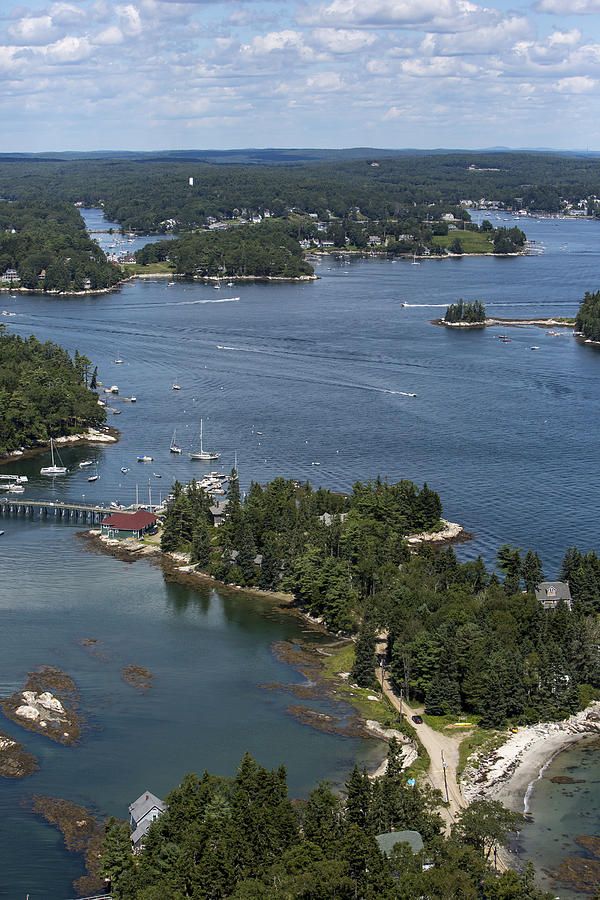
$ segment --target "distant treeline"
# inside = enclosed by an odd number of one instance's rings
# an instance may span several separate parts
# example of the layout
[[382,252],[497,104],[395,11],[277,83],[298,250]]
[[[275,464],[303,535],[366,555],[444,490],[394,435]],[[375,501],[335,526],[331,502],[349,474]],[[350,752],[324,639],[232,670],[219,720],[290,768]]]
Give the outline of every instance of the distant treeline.
[[63,202],[32,199],[20,202],[0,201],[0,276],[12,269],[16,271],[20,286],[36,290],[69,292],[109,287],[118,282],[121,276],[119,270],[107,261],[105,254],[96,242],[90,239],[79,211],[73,205]]
[[89,359],[76,353],[73,361],[67,351],[52,342],[41,343],[33,336],[24,340],[20,336],[4,334],[4,326],[0,326],[0,452],[6,452],[45,441],[50,438],[79,432],[87,427],[96,426],[105,421],[106,412],[97,402],[97,395],[87,387],[94,377]]
[[319,218],[350,216],[354,208],[369,220],[415,215],[422,221],[429,214],[454,210],[464,199],[476,202],[481,198],[498,201],[509,208],[560,212],[563,199],[573,202],[588,198],[589,213],[596,214],[598,207],[593,197],[600,195],[600,160],[551,154],[501,153],[493,154],[451,153],[374,159],[342,159],[331,162],[307,162],[290,165],[229,165],[142,155],[138,158],[55,160],[23,158],[0,159],[0,195],[12,199],[32,201],[45,197],[103,207],[108,217],[121,223],[125,228],[144,232],[168,229],[169,220],[177,220],[179,232],[202,226],[210,216],[220,219],[269,210],[276,218],[289,209],[316,213]]
[[594,293],[586,292],[582,301],[575,320],[575,327],[579,331],[587,338],[594,341],[600,341],[600,290]]

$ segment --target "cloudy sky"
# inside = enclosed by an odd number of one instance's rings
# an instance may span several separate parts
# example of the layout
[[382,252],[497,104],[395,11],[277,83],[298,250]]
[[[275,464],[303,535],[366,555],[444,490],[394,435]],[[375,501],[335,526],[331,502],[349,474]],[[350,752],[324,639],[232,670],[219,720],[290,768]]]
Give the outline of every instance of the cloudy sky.
[[477,147],[496,146],[600,149],[600,0],[491,0],[486,5],[466,0],[149,0],[58,0],[52,2],[0,0],[0,105],[2,121],[2,151],[270,147]]

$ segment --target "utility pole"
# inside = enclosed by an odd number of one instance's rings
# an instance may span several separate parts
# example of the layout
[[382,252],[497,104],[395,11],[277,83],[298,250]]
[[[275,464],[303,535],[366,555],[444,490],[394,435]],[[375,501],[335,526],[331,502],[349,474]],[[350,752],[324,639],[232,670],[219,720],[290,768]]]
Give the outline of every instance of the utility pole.
[[449,801],[447,781],[446,774],[446,763],[445,763],[443,750],[442,749],[441,754],[442,767],[445,793],[445,802],[448,803]]
[[136,511],[139,507],[138,488],[138,487],[137,483],[136,486]]
[[148,482],[148,489],[149,505],[149,509],[150,513],[152,511],[151,496],[151,480],[149,477]]

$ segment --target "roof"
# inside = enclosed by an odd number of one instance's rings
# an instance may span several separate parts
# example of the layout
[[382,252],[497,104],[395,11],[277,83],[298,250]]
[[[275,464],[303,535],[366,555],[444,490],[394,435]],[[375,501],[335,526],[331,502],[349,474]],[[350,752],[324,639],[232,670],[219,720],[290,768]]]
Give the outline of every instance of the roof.
[[160,812],[164,812],[165,806],[163,802],[150,792],[146,791],[129,806],[129,812],[133,820],[137,823],[147,815],[149,811],[156,807]]
[[381,851],[385,854],[389,856],[394,846],[400,843],[408,843],[414,854],[424,849],[424,843],[420,833],[416,831],[409,830],[407,831],[396,831],[380,834],[375,837]]
[[102,521],[102,525],[109,525],[121,529],[138,530],[154,523],[158,520],[158,516],[145,510],[139,510],[134,513],[125,513],[121,512],[112,514],[107,518]]
[[543,582],[538,585],[535,591],[536,598],[541,601],[555,601],[564,600],[569,602],[572,601],[571,593],[568,583],[556,581],[554,582]]

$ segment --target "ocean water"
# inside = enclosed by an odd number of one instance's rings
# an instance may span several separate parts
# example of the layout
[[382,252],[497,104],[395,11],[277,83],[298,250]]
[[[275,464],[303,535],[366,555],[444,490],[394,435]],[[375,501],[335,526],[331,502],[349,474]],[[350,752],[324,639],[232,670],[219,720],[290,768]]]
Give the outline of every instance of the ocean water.
[[[52,480],[38,475],[44,456],[11,464],[10,471],[29,475],[26,498],[132,502],[137,495],[157,499],[172,485],[215,466],[191,462],[185,453],[198,443],[200,417],[204,422],[204,447],[222,452],[218,468],[229,471],[236,457],[243,487],[281,474],[342,490],[376,475],[426,482],[441,493],[445,515],[475,534],[460,550],[463,559],[481,553],[489,565],[502,542],[539,551],[547,577],[555,576],[566,546],[597,547],[600,354],[569,336],[555,337],[536,327],[510,328],[511,343],[499,342],[496,329],[457,333],[429,324],[459,297],[482,300],[493,316],[574,316],[584,291],[597,289],[599,222],[530,219],[518,222],[545,253],[511,259],[473,258],[422,262],[326,258],[315,264],[319,281],[298,284],[252,283],[213,285],[163,279],[135,281],[108,295],[67,298],[2,294],[0,307],[16,314],[2,319],[13,332],[55,342],[89,355],[105,385],[117,384],[121,394],[108,403],[122,414],[108,419],[122,431],[118,445],[61,449],[69,475]],[[262,682],[299,680],[295,672],[273,656],[273,641],[302,637],[302,624],[260,602],[219,589],[196,590],[166,582],[160,569],[145,563],[130,564],[88,553],[70,526],[2,518],[0,545],[0,678],[4,696],[21,685],[26,672],[43,662],[58,665],[76,677],[92,724],[80,748],[63,749],[23,732],[27,747],[38,754],[43,768],[32,779],[0,785],[0,832],[3,873],[0,896],[65,899],[81,864],[62,850],[59,833],[37,821],[19,804],[32,792],[61,796],[120,815],[144,788],[162,795],[187,771],[206,768],[227,774],[247,747],[267,766],[287,762],[292,793],[305,793],[318,778],[342,779],[354,758],[373,755],[373,744],[317,733],[285,714],[288,699],[257,687]],[[143,697],[120,680],[120,668],[134,662],[155,672],[155,687]],[[100,479],[91,485],[77,463],[88,456],[97,462]],[[78,640],[95,637],[106,660],[83,649]],[[177,459],[168,450],[174,428],[185,452]],[[21,730],[7,721],[1,727],[18,737]],[[153,456],[151,464],[136,463],[138,453]]]

